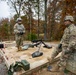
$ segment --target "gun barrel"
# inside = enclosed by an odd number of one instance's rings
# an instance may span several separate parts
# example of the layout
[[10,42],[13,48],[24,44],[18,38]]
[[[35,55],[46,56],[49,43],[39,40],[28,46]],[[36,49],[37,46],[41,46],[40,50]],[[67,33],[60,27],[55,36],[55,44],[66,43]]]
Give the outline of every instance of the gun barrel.
[[38,39],[36,40],[32,40],[33,43],[41,42],[43,40]]

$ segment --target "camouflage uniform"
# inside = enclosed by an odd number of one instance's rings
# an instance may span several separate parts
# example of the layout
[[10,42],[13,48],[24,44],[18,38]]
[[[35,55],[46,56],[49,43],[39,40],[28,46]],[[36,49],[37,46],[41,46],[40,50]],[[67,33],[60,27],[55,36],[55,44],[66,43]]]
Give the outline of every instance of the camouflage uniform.
[[[76,74],[76,26],[73,24],[70,25],[65,29],[64,34],[62,38],[60,43],[62,44],[62,48],[60,49],[57,47],[52,54],[52,58],[53,58],[58,54],[60,53],[58,52],[62,52],[60,60],[60,65],[65,66],[65,67],[69,72],[70,70],[71,75],[74,75]],[[65,53],[68,51],[68,54]],[[68,57],[65,57],[66,56]],[[71,72],[72,72],[72,73],[71,74]],[[73,74],[73,73],[74,73],[75,74]],[[70,74],[69,73],[69,75],[70,75]]]
[[[15,36],[16,44],[19,50],[19,47],[23,45],[23,35],[25,32],[25,28],[22,23],[20,26],[17,22],[14,26],[14,30]],[[19,33],[24,33],[22,35]]]

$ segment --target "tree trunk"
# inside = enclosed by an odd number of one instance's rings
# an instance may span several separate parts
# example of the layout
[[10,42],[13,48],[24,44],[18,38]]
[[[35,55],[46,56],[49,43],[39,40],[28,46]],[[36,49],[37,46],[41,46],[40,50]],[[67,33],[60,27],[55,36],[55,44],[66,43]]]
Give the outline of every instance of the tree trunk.
[[45,18],[44,29],[44,40],[48,39],[47,38],[47,0],[45,0]]
[[38,1],[38,25],[37,29],[38,37],[39,39],[39,10],[40,12],[39,5],[39,0]]

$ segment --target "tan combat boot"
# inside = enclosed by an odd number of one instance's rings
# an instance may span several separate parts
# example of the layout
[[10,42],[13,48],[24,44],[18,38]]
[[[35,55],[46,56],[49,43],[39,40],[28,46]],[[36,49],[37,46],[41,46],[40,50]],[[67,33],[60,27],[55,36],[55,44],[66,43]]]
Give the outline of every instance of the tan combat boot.
[[55,63],[54,67],[49,71],[55,72],[60,71],[59,68],[60,68],[57,63],[56,65]]
[[[59,64],[58,66],[59,62],[58,62],[53,66],[55,67],[53,67],[48,71],[55,72],[59,71]],[[47,58],[49,62],[49,66],[53,61],[54,59],[49,57]]]
[[18,47],[18,51],[22,51],[22,48],[20,47]]

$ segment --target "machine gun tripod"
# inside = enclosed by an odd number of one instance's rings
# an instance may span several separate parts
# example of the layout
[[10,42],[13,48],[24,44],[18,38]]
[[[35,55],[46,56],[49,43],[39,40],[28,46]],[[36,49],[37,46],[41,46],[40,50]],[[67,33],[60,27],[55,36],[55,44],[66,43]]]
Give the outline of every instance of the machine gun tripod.
[[37,44],[33,45],[37,47],[39,44],[38,50],[33,53],[32,54],[33,59],[34,57],[38,57],[43,55],[43,52],[40,52],[41,45],[43,44],[45,46],[42,46],[49,49],[53,47],[51,46],[49,46],[42,41],[44,40],[33,40],[32,43],[36,43]]

